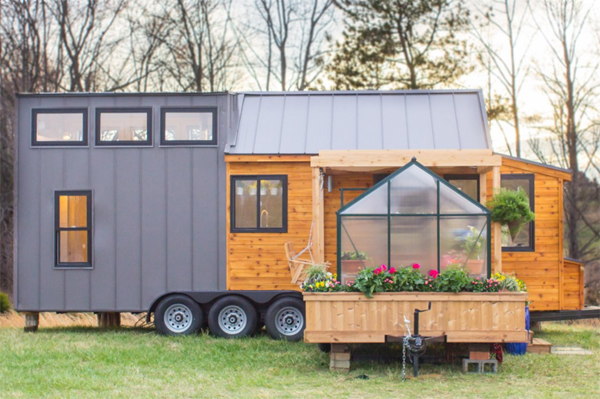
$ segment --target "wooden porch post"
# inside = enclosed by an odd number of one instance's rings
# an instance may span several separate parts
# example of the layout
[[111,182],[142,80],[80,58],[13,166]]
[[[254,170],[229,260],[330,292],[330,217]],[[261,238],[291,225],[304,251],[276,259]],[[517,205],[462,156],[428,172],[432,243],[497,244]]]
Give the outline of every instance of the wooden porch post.
[[[494,271],[497,272],[502,272],[502,246],[501,225],[498,223],[493,223],[492,228],[493,226],[493,262],[495,266]],[[493,166],[493,175],[492,186],[494,193],[501,188],[501,177],[500,166]]]
[[313,238],[314,259],[316,263],[324,263],[324,212],[323,197],[321,192],[320,171],[320,167],[312,167],[312,204]]

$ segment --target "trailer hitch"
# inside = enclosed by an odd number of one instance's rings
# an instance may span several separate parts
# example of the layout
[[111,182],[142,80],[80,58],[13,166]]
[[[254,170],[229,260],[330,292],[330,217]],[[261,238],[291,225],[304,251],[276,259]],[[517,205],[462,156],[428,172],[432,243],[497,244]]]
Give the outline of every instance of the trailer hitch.
[[433,337],[424,337],[419,334],[419,314],[431,310],[431,301],[429,301],[427,309],[415,309],[413,318],[414,322],[414,335],[410,329],[410,320],[404,316],[405,327],[408,334],[403,337],[386,336],[386,342],[403,342],[403,365],[402,376],[404,381],[406,377],[405,369],[406,367],[406,355],[408,350],[409,359],[413,365],[413,374],[415,378],[418,377],[418,371],[420,358],[423,356],[429,343],[445,342],[446,336],[444,335]]

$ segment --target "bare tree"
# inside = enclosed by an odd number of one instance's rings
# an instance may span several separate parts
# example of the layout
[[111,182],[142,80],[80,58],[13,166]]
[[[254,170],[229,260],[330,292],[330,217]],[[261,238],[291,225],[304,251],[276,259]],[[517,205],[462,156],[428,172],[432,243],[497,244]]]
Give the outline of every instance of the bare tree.
[[[578,0],[543,0],[538,3],[541,7],[543,18],[536,21],[541,28],[541,23],[550,28],[543,34],[548,46],[554,64],[538,70],[553,111],[552,124],[545,130],[552,136],[544,146],[539,140],[532,143],[533,150],[542,160],[555,161],[573,171],[572,181],[566,185],[565,215],[568,248],[570,256],[588,261],[600,258],[598,243],[600,239],[600,230],[597,205],[597,190],[592,189],[591,180],[584,175],[594,169],[598,172],[599,126],[599,112],[594,106],[598,99],[598,82],[595,77],[599,64],[585,61],[587,50],[582,50],[578,45],[584,39],[592,10],[591,6],[584,7],[583,2]],[[549,155],[555,158],[548,160]]]
[[334,0],[255,0],[256,22],[247,25],[239,31],[238,36],[242,37],[248,32],[253,32],[253,36],[243,37],[241,59],[247,71],[259,87],[268,90],[272,89],[272,80],[277,81],[283,91],[292,89],[305,90],[314,82],[323,65],[323,49],[328,30],[334,20]]
[[[523,84],[529,73],[528,59],[527,55],[534,35],[526,29],[527,25],[529,10],[525,1],[511,0],[491,0],[490,8],[481,9],[476,2],[476,7],[480,13],[495,31],[492,37],[501,38],[503,51],[499,50],[490,39],[483,34],[481,27],[474,26],[473,33],[485,50],[490,61],[486,68],[499,82],[510,101],[510,112],[515,135],[516,156],[521,158],[521,146],[519,108],[519,94]],[[509,152],[512,152],[509,145]]]
[[[233,64],[237,50],[237,43],[231,32],[231,16],[232,0],[176,0],[149,8],[150,17],[147,22],[145,33],[149,40],[160,46],[154,57],[154,65],[161,74],[166,74],[174,88],[185,91],[220,91],[229,89],[236,79]],[[162,81],[161,86],[170,83]]]
[[68,81],[64,88],[69,91],[88,91],[105,90],[112,91],[122,89],[131,83],[119,81],[118,72],[112,72],[111,68],[115,66],[122,67],[122,63],[114,62],[117,47],[123,39],[114,28],[115,23],[125,7],[125,0],[88,0],[84,2],[64,0],[51,0],[49,8],[53,15],[58,26],[59,36],[59,53],[64,56]]

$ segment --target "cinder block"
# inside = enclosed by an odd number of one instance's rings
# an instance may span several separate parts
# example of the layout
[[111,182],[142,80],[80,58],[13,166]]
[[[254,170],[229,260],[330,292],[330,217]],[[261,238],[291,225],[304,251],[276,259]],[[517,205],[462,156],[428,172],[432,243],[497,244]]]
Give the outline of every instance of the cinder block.
[[25,313],[25,324],[24,331],[27,332],[33,332],[37,331],[39,324],[39,313],[35,312],[27,312],[29,313]]
[[331,344],[331,353],[348,353],[349,351],[349,346],[346,344]]
[[342,361],[349,361],[351,357],[351,354],[349,353],[332,353],[330,354],[330,358],[331,360]]
[[344,370],[349,371],[350,367],[350,362],[349,360],[345,361],[335,360],[331,360],[330,363],[330,369],[333,370]]

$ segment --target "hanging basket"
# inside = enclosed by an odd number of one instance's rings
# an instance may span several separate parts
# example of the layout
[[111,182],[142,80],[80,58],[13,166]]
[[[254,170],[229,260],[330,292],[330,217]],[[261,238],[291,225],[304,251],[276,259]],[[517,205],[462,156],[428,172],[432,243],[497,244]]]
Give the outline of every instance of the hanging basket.
[[517,236],[521,231],[525,224],[524,219],[522,218],[517,220],[506,223],[506,224],[508,228],[511,239],[513,242],[515,241]]

